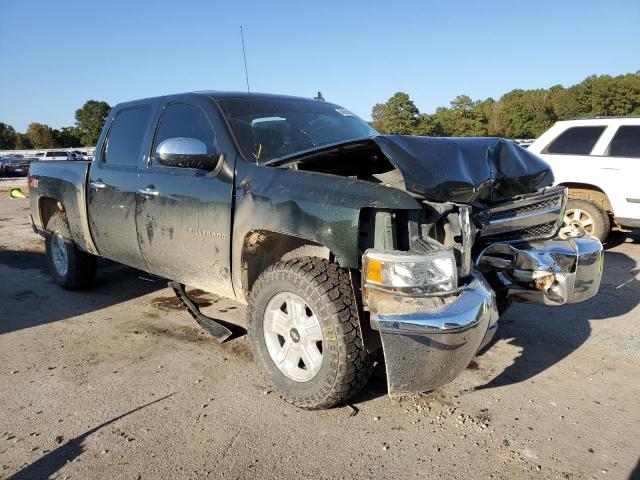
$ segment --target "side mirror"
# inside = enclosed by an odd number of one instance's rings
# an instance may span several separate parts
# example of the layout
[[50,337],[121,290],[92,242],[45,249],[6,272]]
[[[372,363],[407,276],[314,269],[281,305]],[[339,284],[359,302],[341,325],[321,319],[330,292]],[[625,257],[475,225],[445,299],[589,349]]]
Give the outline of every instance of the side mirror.
[[222,159],[222,155],[220,152],[208,153],[206,144],[198,139],[183,137],[166,139],[157,146],[155,155],[161,165],[180,168],[194,168],[209,171],[215,171]]

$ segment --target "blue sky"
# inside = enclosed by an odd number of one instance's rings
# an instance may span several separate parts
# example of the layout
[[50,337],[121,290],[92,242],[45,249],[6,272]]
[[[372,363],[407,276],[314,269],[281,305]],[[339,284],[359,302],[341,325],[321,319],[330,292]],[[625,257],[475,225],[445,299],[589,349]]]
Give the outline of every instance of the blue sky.
[[245,86],[239,26],[244,25],[250,81],[253,91],[312,96],[320,89],[326,99],[347,107],[368,120],[373,103],[384,101],[396,91],[407,91],[422,112],[431,112],[462,93],[476,99],[499,96],[513,88],[540,88],[558,84],[569,86],[592,74],[619,74],[640,71],[640,1],[416,1],[377,2],[373,1],[216,1],[112,0],[104,2],[82,0],[48,1],[0,0],[0,120],[23,132],[32,120],[58,127],[74,124],[74,111],[89,99],[102,99],[112,104],[136,98],[203,89],[243,90]]

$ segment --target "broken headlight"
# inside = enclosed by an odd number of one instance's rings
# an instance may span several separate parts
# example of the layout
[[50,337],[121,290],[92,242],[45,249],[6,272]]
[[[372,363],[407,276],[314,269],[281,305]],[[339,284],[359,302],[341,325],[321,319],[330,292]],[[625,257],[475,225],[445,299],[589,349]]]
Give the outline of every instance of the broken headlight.
[[451,291],[457,287],[457,269],[453,252],[449,250],[441,250],[429,253],[417,253],[398,251],[384,251],[371,249],[366,251],[363,257],[363,275],[366,285],[416,294],[425,294]]

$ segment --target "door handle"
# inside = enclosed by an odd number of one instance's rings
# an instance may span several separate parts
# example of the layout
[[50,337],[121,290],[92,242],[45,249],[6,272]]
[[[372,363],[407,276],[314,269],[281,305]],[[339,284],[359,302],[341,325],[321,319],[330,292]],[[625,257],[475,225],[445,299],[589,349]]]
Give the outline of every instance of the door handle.
[[107,185],[101,180],[97,180],[95,181],[91,181],[90,183],[90,187],[96,190],[100,190],[105,188]]
[[154,188],[149,187],[145,187],[138,190],[138,193],[147,198],[151,198],[156,197],[160,195],[160,192]]

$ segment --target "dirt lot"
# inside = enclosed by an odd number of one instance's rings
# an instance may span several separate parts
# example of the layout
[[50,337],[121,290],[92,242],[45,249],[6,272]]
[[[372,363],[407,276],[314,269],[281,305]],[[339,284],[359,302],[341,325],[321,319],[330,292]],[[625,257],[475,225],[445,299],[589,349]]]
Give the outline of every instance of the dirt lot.
[[[95,288],[82,293],[59,290],[44,270],[43,244],[27,224],[28,200],[9,200],[5,189],[0,200],[0,478],[312,478],[635,478],[639,476],[640,436],[640,236],[616,235],[607,249],[601,294],[587,303],[552,309],[518,304],[506,314],[496,345],[479,357],[454,383],[429,394],[392,400],[385,395],[384,377],[380,369],[351,407],[319,412],[305,412],[281,401],[264,383],[253,364],[245,337],[220,345],[208,337],[178,305],[163,281],[154,281],[141,272],[104,261]],[[243,308],[209,294],[199,299],[223,319],[244,323]]]

